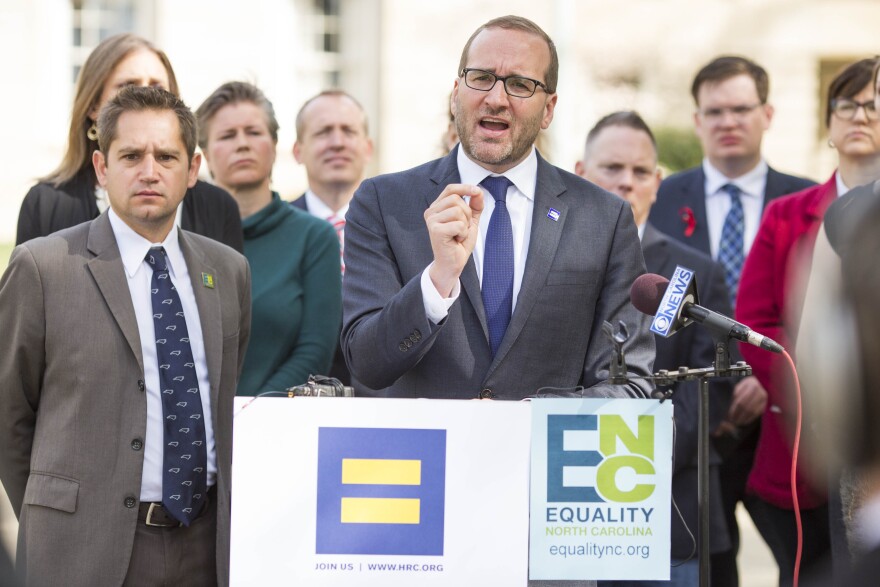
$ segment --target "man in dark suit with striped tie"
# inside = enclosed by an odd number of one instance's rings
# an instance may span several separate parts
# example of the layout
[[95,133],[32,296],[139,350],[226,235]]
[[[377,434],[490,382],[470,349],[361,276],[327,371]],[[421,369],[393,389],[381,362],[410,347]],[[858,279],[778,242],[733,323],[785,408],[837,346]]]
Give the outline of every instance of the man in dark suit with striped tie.
[[[367,116],[361,105],[353,96],[342,90],[326,90],[304,102],[296,118],[297,139],[292,150],[297,162],[305,166],[309,185],[308,190],[291,204],[333,224],[339,237],[341,254],[344,246],[345,216],[354,193],[364,178],[365,170],[372,156],[373,144],[369,137]],[[338,344],[329,375],[338,379],[347,385],[354,385]],[[344,263],[341,267],[344,276]]]
[[[695,128],[704,152],[704,160],[700,166],[673,175],[662,182],[648,221],[664,233],[713,257],[724,267],[729,296],[733,308],[741,269],[757,231],[763,210],[770,200],[815,185],[812,181],[778,172],[768,166],[761,154],[762,139],[772,120],[774,109],[768,102],[769,80],[767,72],[751,60],[736,56],[721,56],[700,69],[690,89],[696,104]],[[736,555],[738,547],[738,534],[735,515],[736,503],[742,499],[759,432],[758,423],[767,403],[767,393],[754,376],[744,378],[737,384],[724,426],[718,430],[717,441],[729,453],[722,468],[722,484],[733,546],[728,552],[712,555],[712,586],[738,586]]]
[[[576,163],[576,173],[630,203],[639,233],[647,271],[670,278],[678,264],[696,272],[701,305],[725,315],[731,315],[722,268],[707,255],[660,232],[647,221],[661,178],[657,162],[656,142],[650,128],[636,112],[622,110],[603,117],[588,133],[583,160]],[[672,515],[670,587],[693,586],[698,582],[699,561],[695,541],[698,527],[697,458],[699,395],[696,381],[678,382],[672,389],[676,430],[673,467],[672,494],[675,504]],[[669,338],[656,337],[655,371],[662,369],[675,370],[680,366],[705,367],[714,363],[715,347],[709,331],[701,327],[690,327]],[[710,519],[711,551],[722,552],[730,548],[721,499],[719,470],[721,460],[716,450],[710,452]],[[710,423],[715,426],[720,422],[729,405],[732,385],[729,380],[712,382]],[[603,582],[600,587],[636,587],[655,585],[654,581]]]

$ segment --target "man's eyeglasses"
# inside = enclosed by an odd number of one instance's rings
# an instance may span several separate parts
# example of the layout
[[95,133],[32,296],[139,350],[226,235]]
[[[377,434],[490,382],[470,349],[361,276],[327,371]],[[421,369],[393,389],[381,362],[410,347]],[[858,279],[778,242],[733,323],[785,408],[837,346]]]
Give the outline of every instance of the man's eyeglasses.
[[519,98],[528,98],[534,95],[538,87],[542,88],[545,92],[549,93],[547,86],[541,82],[536,80],[520,76],[513,76],[501,77],[487,71],[469,68],[465,68],[459,75],[464,77],[465,83],[468,87],[475,90],[489,92],[499,80],[503,83],[505,91],[508,95]]
[[712,122],[716,122],[722,119],[726,113],[731,114],[736,120],[742,120],[753,111],[763,105],[762,102],[750,105],[741,105],[728,107],[708,108],[697,111],[705,120]]
[[853,120],[859,108],[864,109],[866,119],[875,121],[878,120],[878,113],[876,107],[875,101],[871,100],[863,102],[857,102],[853,100],[842,98],[832,99],[831,106],[832,112],[839,118],[843,120]]

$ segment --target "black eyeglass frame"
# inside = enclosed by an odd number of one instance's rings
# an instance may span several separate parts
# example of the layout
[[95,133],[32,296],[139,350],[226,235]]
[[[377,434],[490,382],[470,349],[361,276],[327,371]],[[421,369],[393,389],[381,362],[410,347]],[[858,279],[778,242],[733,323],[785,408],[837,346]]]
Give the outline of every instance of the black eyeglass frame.
[[[532,97],[537,91],[539,87],[547,93],[550,94],[548,87],[544,83],[534,79],[518,75],[506,76],[499,76],[489,71],[476,68],[463,68],[458,77],[463,77],[465,84],[468,87],[477,91],[489,92],[494,88],[497,82],[501,81],[505,91],[509,96],[523,99]],[[508,87],[507,80],[524,80],[535,84],[535,87],[529,95],[521,95],[513,94]],[[481,73],[493,77],[494,80],[490,87],[485,89],[474,87],[469,83],[467,74],[472,71]]]
[[[866,120],[876,121],[880,119],[880,115],[876,108],[876,103],[874,99],[863,102],[858,102],[848,98],[835,98],[831,100],[831,112],[842,120],[850,121],[855,119],[857,113],[860,107],[864,110]],[[838,111],[838,105],[848,104],[854,107],[852,111],[852,115],[848,117],[841,115]],[[873,117],[871,113],[873,111]]]

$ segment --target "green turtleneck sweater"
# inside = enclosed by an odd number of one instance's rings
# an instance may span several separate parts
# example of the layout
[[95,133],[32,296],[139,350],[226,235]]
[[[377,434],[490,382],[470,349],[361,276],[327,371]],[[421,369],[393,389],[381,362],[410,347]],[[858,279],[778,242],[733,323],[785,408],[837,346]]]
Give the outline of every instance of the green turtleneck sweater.
[[305,382],[310,374],[325,374],[330,366],[340,331],[341,301],[340,249],[336,232],[330,224],[290,205],[273,192],[272,202],[256,213],[242,220],[244,236],[244,252],[252,270],[252,323],[250,339],[238,388],[238,395],[254,395],[265,391],[282,390]]

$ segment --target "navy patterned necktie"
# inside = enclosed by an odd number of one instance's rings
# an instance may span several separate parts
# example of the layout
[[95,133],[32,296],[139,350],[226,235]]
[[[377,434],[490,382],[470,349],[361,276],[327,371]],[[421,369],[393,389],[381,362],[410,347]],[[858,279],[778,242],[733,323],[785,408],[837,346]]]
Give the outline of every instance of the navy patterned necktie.
[[181,300],[170,278],[164,247],[154,247],[147,253],[146,261],[152,269],[151,294],[163,413],[164,439],[162,503],[166,510],[187,527],[201,511],[206,499],[207,483],[207,452],[205,426],[197,376]]
[[485,178],[481,183],[490,193],[496,202],[491,216],[485,242],[481,293],[486,314],[491,352],[494,358],[500,345],[511,317],[512,311],[514,273],[514,254],[512,224],[509,212],[506,205],[507,188],[513,183],[503,176]]
[[735,307],[737,291],[744,260],[744,213],[741,198],[741,190],[733,184],[727,184],[721,188],[729,194],[731,202],[730,209],[725,219],[722,230],[718,256],[718,260],[724,269],[726,283],[730,297],[731,307]]

